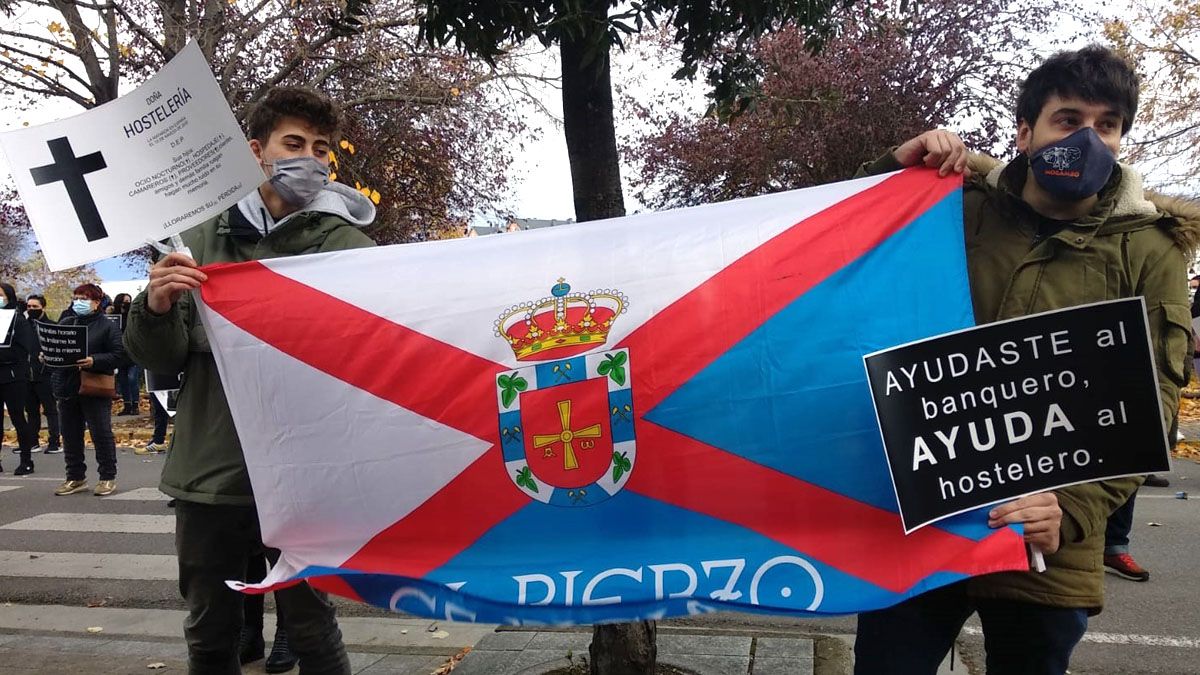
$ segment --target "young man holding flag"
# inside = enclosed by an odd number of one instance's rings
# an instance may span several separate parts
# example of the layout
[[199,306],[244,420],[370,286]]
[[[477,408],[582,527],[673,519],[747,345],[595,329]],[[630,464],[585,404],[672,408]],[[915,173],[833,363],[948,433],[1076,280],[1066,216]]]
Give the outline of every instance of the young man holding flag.
[[[1145,298],[1166,426],[1177,407],[1190,345],[1185,250],[1195,245],[1200,227],[1200,210],[1175,203],[1170,213],[1144,196],[1140,174],[1115,159],[1136,114],[1139,83],[1133,70],[1110,49],[1094,46],[1052,56],[1026,78],[1017,101],[1017,158],[1004,165],[968,168],[968,152],[959,138],[941,129],[920,134],[864,169],[874,174],[922,164],[969,175],[964,190],[964,221],[971,292],[978,324],[1094,302],[1139,296]],[[890,608],[859,615],[855,672],[872,674],[934,674],[969,616],[978,611],[983,625],[989,675],[1064,674],[1072,651],[1086,630],[1088,616],[1100,612],[1103,602],[1103,550],[1106,519],[1138,488],[1140,477],[1078,485],[1026,497],[994,507],[989,514],[992,528],[1021,522],[1031,549],[1045,553],[1046,572],[1013,572],[982,576],[931,591]]]
[[[305,88],[275,88],[258,104],[248,119],[249,145],[268,179],[226,213],[183,234],[191,256],[179,251],[168,254],[152,266],[148,288],[132,303],[125,340],[132,358],[154,372],[183,372],[175,430],[163,471],[161,490],[176,500],[176,539],[181,591],[190,611],[185,623],[191,673],[240,673],[238,648],[243,616],[243,596],[227,587],[225,580],[244,579],[250,558],[262,549],[259,523],[245,461],[207,336],[187,291],[199,288],[207,276],[196,267],[217,262],[237,262],[373,246],[373,242],[358,229],[374,221],[375,206],[356,190],[328,181],[331,148],[337,137],[341,115],[327,97]],[[305,582],[276,592],[281,621],[304,673],[350,673],[349,663],[330,601]]]

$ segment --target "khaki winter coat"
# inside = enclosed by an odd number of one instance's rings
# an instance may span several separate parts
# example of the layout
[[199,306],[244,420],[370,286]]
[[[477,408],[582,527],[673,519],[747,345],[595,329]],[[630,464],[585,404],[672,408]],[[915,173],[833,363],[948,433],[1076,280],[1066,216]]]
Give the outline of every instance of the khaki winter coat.
[[[1179,391],[1186,383],[1185,361],[1191,357],[1190,318],[1186,271],[1192,252],[1200,238],[1200,205],[1144,193],[1141,176],[1127,165],[1118,165],[1091,213],[1064,226],[1056,234],[1043,238],[1037,234],[1058,224],[1033,211],[1019,196],[1029,172],[1023,155],[1005,165],[983,156],[972,156],[972,175],[964,187],[964,221],[969,277],[977,324],[1099,301],[1144,296],[1160,384],[1160,397],[1167,427],[1178,409]],[[1056,491],[1063,514],[1060,551],[1046,557],[1047,572],[1002,573],[974,578],[968,582],[972,596],[1026,601],[1053,606],[1100,610],[1103,604],[1103,547],[1107,518],[1139,487],[1142,478],[1128,478],[1073,486]],[[863,168],[863,172],[874,174],[901,169],[890,153]]]
[[[165,316],[152,314],[146,306],[146,291],[132,302],[125,339],[126,349],[133,360],[155,373],[183,373],[175,420],[175,426],[159,489],[175,498],[204,504],[249,506],[255,504],[242,450],[207,337],[189,295],[182,296]],[[374,246],[373,241],[341,216],[314,212],[296,214],[264,237],[230,228],[231,210],[186,232],[182,237],[198,264],[247,261]]]

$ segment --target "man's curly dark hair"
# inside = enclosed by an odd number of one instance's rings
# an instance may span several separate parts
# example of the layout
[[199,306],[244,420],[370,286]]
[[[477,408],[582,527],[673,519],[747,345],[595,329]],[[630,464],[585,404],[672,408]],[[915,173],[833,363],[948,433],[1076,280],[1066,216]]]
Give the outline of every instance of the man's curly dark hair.
[[327,96],[311,89],[299,87],[275,87],[270,90],[263,99],[256,104],[248,117],[247,124],[249,137],[265,144],[283,117],[295,117],[310,123],[319,133],[328,134],[332,140],[338,135],[341,119],[341,112]]

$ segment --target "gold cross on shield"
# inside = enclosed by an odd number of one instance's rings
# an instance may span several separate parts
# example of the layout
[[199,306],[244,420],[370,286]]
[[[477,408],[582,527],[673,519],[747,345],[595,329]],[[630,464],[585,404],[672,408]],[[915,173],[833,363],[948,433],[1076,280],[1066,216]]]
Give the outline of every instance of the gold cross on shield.
[[[544,457],[554,457],[553,445],[560,442],[563,444],[564,462],[564,470],[574,470],[579,468],[573,445],[573,439],[586,439],[599,438],[601,434],[601,424],[595,424],[575,431],[571,430],[571,400],[564,400],[557,403],[562,430],[559,434],[534,435],[534,449],[545,448]],[[585,442],[581,445],[583,449],[590,449],[593,444]]]

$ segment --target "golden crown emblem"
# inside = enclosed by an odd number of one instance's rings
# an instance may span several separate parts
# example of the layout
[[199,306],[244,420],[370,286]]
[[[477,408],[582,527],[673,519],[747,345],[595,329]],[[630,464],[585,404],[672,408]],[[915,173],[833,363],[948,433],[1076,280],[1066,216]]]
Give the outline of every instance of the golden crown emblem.
[[615,290],[600,290],[587,293],[572,292],[570,285],[561,278],[551,289],[550,296],[508,307],[495,323],[495,334],[508,342],[518,361],[538,361],[564,358],[588,351],[605,343],[610,329],[616,318],[625,312],[628,304],[627,298]]

